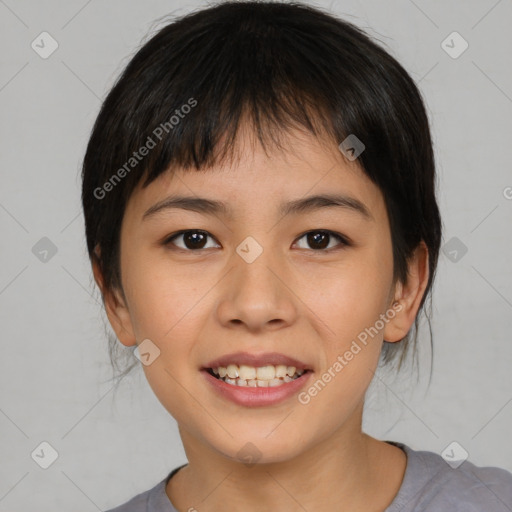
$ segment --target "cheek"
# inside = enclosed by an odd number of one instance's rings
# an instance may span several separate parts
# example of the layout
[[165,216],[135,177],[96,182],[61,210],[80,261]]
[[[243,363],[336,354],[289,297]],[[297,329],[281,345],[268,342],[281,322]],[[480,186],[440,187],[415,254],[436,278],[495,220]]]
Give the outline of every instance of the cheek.
[[327,273],[324,268],[318,270],[317,275],[313,272],[309,277],[309,282],[316,282],[315,287],[311,286],[307,288],[309,295],[308,304],[311,308],[325,323],[330,329],[331,335],[336,341],[337,348],[342,348],[366,328],[374,325],[380,314],[385,311],[392,283],[392,261],[388,254],[374,250],[356,252]]
[[184,423],[195,406],[195,402],[190,403],[190,397],[187,391],[187,383],[191,373],[191,367],[183,363],[195,360],[192,356],[201,321],[198,317],[205,308],[207,301],[199,301],[205,294],[204,290],[195,284],[193,277],[172,269],[167,262],[154,259],[150,262],[147,258],[140,258],[139,263],[135,256],[127,267],[126,280],[130,302],[130,314],[134,330],[138,341],[148,338],[158,347],[159,354],[150,365],[142,365],[146,378],[156,397],[177,421]]
[[197,272],[192,275],[180,268],[173,268],[168,260],[161,257],[150,258],[142,253],[134,253],[126,260],[125,287],[129,300],[132,323],[138,339],[147,338],[164,341],[177,336],[184,338],[183,329],[190,324],[189,318],[194,315],[194,307],[204,293],[202,289],[202,280],[198,280]]
[[[126,287],[129,300],[132,325],[138,342],[148,338],[158,347],[159,355],[151,364],[143,367],[148,382],[162,404],[175,416],[175,412],[183,409],[182,404],[188,398],[183,386],[194,373],[195,367],[191,367],[187,362],[197,361],[197,356],[194,352],[207,313],[212,306],[207,292],[213,287],[208,278],[200,279],[202,274],[195,269],[174,268],[165,257],[150,258],[146,255],[133,252],[126,266]],[[215,283],[216,279],[210,281]]]
[[358,261],[337,270],[337,275],[325,280],[322,292],[310,297],[312,308],[329,330],[328,338],[324,336],[322,367],[303,396],[303,401],[311,417],[322,417],[326,411],[331,411],[330,419],[324,426],[330,428],[343,423],[360,404],[373,377],[380,355],[382,344],[382,330],[375,328],[380,316],[385,310],[391,281],[392,269],[390,265],[379,263],[378,258],[371,257],[365,258],[360,257]]

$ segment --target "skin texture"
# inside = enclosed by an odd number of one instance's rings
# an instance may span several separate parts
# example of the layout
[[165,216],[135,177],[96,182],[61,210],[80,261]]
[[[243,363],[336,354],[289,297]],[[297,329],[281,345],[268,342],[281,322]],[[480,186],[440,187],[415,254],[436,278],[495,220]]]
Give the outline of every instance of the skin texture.
[[[142,369],[158,399],[177,421],[189,464],[171,479],[165,491],[178,510],[214,511],[226,508],[249,511],[380,511],[390,504],[400,487],[407,460],[402,450],[361,433],[364,397],[378,362],[383,340],[398,341],[407,334],[417,313],[428,278],[428,253],[423,242],[410,261],[408,283],[394,283],[390,227],[381,191],[361,171],[356,161],[347,161],[335,145],[300,131],[290,131],[284,151],[275,149],[266,155],[249,130],[241,131],[237,143],[242,159],[201,172],[177,170],[163,175],[145,189],[138,188],[128,202],[121,229],[121,270],[124,295],[104,288],[98,267],[94,266],[94,276],[103,293],[108,318],[121,343],[131,347],[147,338],[160,348],[160,356]],[[295,357],[314,369],[313,383],[348,349],[357,335],[389,310],[397,300],[402,309],[308,404],[301,404],[295,395],[279,405],[251,408],[237,405],[211,391],[200,370],[207,362],[222,355],[241,350],[255,353],[274,351]],[[373,218],[369,219],[347,208],[326,208],[304,214],[279,216],[278,205],[282,202],[334,191],[363,201]],[[142,221],[144,211],[173,192],[225,201],[233,210],[233,218],[175,209],[166,211]],[[163,242],[179,230],[200,229],[210,233],[201,249],[187,249],[187,237],[179,236],[166,246]],[[250,265],[236,253],[237,246],[250,235],[264,250]],[[347,247],[333,236],[320,249],[303,234],[321,229],[340,233],[352,241]],[[244,465],[236,456],[249,440],[262,455],[254,466]]]

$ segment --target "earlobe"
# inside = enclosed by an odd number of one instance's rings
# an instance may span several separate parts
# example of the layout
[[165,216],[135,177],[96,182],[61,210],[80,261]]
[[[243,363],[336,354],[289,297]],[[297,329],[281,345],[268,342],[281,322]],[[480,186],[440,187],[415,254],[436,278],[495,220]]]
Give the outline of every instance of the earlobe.
[[[383,335],[384,339],[388,342],[397,342],[403,339],[410,330],[418,312],[429,278],[428,253],[428,249],[425,243],[421,241],[408,262],[407,283],[398,282],[396,288],[394,296],[393,307],[395,313],[394,317],[386,324]],[[394,305],[398,302],[398,306]]]
[[104,284],[103,276],[98,262],[95,258],[92,263],[94,279],[101,291],[103,302],[108,319],[118,339],[123,345],[128,346],[136,345],[136,339],[133,330],[129,311],[123,299],[119,297],[115,290],[107,290]]

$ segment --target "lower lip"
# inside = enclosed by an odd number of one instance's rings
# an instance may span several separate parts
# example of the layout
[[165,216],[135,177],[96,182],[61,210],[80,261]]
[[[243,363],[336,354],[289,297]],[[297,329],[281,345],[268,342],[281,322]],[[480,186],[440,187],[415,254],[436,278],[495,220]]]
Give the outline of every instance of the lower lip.
[[309,380],[312,373],[311,371],[304,372],[301,376],[291,381],[278,386],[268,387],[247,387],[228,384],[222,380],[214,377],[206,370],[201,370],[206,379],[217,393],[226,398],[239,405],[250,407],[266,406],[276,404],[282,402],[297,393],[300,389],[304,387]]

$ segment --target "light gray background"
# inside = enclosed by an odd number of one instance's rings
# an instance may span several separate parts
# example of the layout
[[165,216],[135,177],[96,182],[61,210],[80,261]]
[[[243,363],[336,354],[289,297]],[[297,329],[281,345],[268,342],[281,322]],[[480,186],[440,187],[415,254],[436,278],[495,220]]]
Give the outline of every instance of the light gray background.
[[[85,248],[79,172],[88,137],[103,98],[148,31],[158,28],[153,21],[168,13],[183,14],[206,3],[198,1],[30,1],[0,0],[0,138],[1,178],[0,201],[0,317],[2,333],[0,420],[0,512],[73,510],[92,511],[109,508],[152,486],[185,459],[174,420],[162,407],[147,384],[141,368],[113,393],[99,292],[94,288]],[[432,120],[439,176],[439,200],[445,228],[443,244],[456,236],[469,250],[455,262],[442,252],[434,294],[434,371],[430,389],[426,385],[428,371],[423,370],[417,385],[406,370],[397,380],[383,375],[372,385],[365,422],[366,431],[378,437],[406,442],[414,448],[441,452],[453,441],[459,442],[478,465],[496,465],[512,471],[512,378],[512,285],[511,258],[512,188],[512,70],[511,0],[433,1],[420,0],[364,1],[317,2],[360,26],[382,41],[419,83]],[[48,469],[41,469],[30,456],[43,440],[51,444],[60,456]],[[48,59],[42,59],[30,46],[42,31],[48,31],[60,46]],[[455,60],[440,45],[455,30],[469,43],[469,48]],[[58,252],[44,264],[31,250],[42,237],[49,237]],[[422,351],[422,364],[428,370],[428,351]]]

